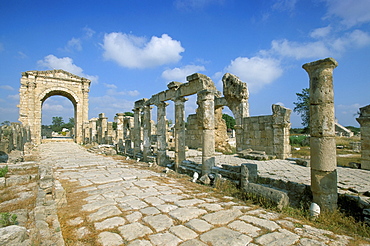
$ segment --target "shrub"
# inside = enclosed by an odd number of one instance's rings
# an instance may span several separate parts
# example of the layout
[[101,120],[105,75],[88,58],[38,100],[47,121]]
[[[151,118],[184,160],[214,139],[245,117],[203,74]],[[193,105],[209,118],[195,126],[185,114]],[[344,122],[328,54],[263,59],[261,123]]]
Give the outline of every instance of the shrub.
[[308,137],[304,135],[293,135],[291,136],[290,137],[290,144],[293,146],[308,146],[308,141],[306,141],[304,140]]
[[16,225],[18,223],[17,220],[17,215],[15,214],[11,214],[7,212],[3,212],[5,213],[0,213],[0,227],[5,227],[11,225]]
[[0,177],[5,177],[6,173],[7,175],[8,170],[8,166],[6,165],[5,167],[1,168],[0,169]]

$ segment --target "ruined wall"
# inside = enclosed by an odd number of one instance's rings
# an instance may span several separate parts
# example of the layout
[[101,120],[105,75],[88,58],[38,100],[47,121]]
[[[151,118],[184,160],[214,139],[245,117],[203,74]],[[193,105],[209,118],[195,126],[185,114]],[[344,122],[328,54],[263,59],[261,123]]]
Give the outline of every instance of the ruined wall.
[[291,153],[289,141],[290,118],[291,110],[283,107],[279,105],[272,105],[272,110],[274,114],[266,116],[245,117],[243,120],[243,140],[242,149],[250,149],[258,151],[265,151],[267,155],[273,155],[280,159],[284,159],[290,157]]
[[[228,144],[228,139],[226,123],[224,119],[222,119],[222,107],[215,109],[215,150],[223,152],[231,152],[231,147],[229,143]],[[200,128],[200,123],[197,114],[192,114],[187,117],[186,138],[186,144],[189,148],[194,149],[202,148],[202,131]]]
[[360,108],[360,117],[356,119],[359,123],[361,127],[361,168],[364,169],[370,170],[370,105],[367,105],[367,106]]

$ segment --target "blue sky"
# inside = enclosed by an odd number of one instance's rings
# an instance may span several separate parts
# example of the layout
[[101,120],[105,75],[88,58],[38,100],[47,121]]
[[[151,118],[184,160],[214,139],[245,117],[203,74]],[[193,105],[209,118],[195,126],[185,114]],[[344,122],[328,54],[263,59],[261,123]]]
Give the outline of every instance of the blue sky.
[[[165,90],[169,81],[185,82],[187,75],[198,72],[209,76],[222,92],[221,78],[226,71],[235,74],[248,85],[250,95],[249,99],[251,116],[271,114],[271,105],[278,103],[292,109],[297,98],[295,93],[299,92],[309,84],[308,74],[300,67],[305,63],[328,57],[334,57],[340,65],[334,70],[335,109],[340,124],[359,126],[354,115],[360,107],[370,104],[370,60],[370,1],[366,0],[166,0],[159,1],[151,0],[113,0],[97,1],[89,0],[39,1],[1,0],[0,5],[0,122],[7,120],[14,122],[18,121],[19,85],[22,71],[61,69],[92,80],[89,97],[89,119],[103,112],[112,122],[115,113],[131,111],[135,101],[142,98],[150,98],[152,94]],[[46,100],[43,106],[43,124],[50,124],[53,116],[62,116],[66,122],[74,115],[71,102],[62,97],[54,96]],[[186,104],[186,113],[194,113],[196,107],[194,95]],[[292,127],[301,127],[301,118],[293,112],[291,119]],[[167,117],[173,120],[173,106],[169,105]]]

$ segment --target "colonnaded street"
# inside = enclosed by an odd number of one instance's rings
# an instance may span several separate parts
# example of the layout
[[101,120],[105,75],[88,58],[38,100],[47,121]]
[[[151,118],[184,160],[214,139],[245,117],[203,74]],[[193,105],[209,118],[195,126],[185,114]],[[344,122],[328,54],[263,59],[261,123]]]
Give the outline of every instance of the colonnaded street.
[[[63,190],[66,195],[66,200],[56,192],[59,222],[63,239],[59,239],[55,245],[62,245],[64,240],[66,245],[135,245],[139,246],[154,245],[193,245],[226,245],[231,246],[244,245],[350,245],[353,238],[343,235],[339,235],[327,230],[315,228],[298,220],[283,216],[276,212],[272,212],[254,205],[247,205],[228,196],[220,196],[216,190],[205,192],[204,187],[163,173],[141,168],[139,164],[132,160],[127,161],[90,153],[83,147],[74,143],[51,142],[39,145],[39,151],[41,156],[40,165],[45,167],[52,166],[55,180],[55,188],[61,194]],[[52,216],[52,211],[46,216]]]

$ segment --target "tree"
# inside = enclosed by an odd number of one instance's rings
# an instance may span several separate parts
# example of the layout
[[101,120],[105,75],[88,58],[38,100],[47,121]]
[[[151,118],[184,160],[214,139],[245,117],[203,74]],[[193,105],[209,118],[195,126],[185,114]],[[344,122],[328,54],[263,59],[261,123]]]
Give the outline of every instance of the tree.
[[73,116],[72,118],[69,118],[69,122],[67,123],[62,124],[61,127],[62,128],[66,128],[70,130],[72,130],[72,129],[74,126],[75,124]]
[[5,121],[1,123],[1,126],[10,126],[11,125],[10,121]]
[[227,114],[222,114],[222,118],[225,120],[226,124],[228,130],[231,129],[233,130],[235,126],[236,123],[234,118],[231,116]]
[[134,113],[130,112],[124,112],[125,117],[126,116],[129,116],[134,117]]
[[293,110],[293,111],[298,113],[301,117],[302,121],[302,125],[305,127],[306,131],[309,129],[310,113],[309,109],[310,105],[309,99],[310,97],[309,92],[309,88],[304,88],[301,93],[296,93],[297,97],[297,102],[293,102],[293,103],[295,106]]
[[60,132],[62,130],[62,126],[64,123],[63,118],[59,116],[54,116],[56,117],[52,117],[52,130],[55,132]]

